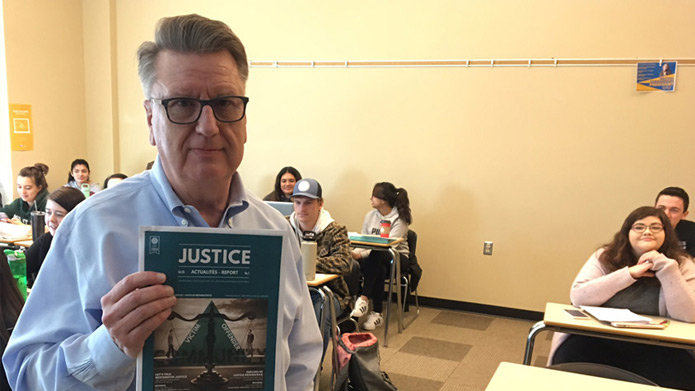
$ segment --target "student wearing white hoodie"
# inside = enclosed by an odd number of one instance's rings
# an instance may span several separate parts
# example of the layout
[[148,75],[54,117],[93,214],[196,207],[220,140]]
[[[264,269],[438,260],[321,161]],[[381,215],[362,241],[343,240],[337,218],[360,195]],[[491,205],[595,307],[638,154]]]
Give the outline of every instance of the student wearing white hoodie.
[[[409,226],[412,222],[412,216],[407,191],[402,188],[397,188],[389,182],[382,182],[375,185],[370,199],[373,210],[366,214],[362,229],[362,234],[374,234],[379,235],[382,227],[382,222],[388,222],[390,226],[389,238],[407,238]],[[386,251],[373,251],[365,249],[354,249],[351,256],[359,262],[364,276],[363,293],[356,301],[351,316],[360,318],[367,313],[369,300],[373,300],[373,309],[362,327],[367,330],[373,330],[383,323],[382,308],[384,280],[387,275],[386,270],[391,261],[391,254]],[[405,270],[409,262],[409,249],[407,240],[404,240],[395,247],[400,256],[401,270]]]
[[[291,199],[295,210],[288,218],[300,242],[304,233],[310,231],[314,233],[317,244],[317,257],[316,272],[321,273],[337,274],[342,276],[326,284],[336,295],[336,313],[341,313],[349,303],[349,293],[347,284],[344,278],[351,273],[351,265],[350,244],[345,226],[337,224],[323,206],[322,190],[320,185],[315,179],[306,178],[296,182]],[[324,311],[324,354],[330,337],[330,316],[329,311]],[[312,300],[318,317],[319,296],[312,293]]]

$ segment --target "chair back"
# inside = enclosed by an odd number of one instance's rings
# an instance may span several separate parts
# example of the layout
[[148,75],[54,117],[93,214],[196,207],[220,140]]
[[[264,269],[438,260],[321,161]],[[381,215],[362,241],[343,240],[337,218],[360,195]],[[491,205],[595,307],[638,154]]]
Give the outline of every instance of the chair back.
[[407,238],[409,249],[409,263],[407,271],[402,271],[403,274],[409,274],[410,286],[410,291],[415,292],[417,288],[422,275],[423,270],[419,264],[416,253],[417,241],[417,233],[414,231],[409,229],[407,234]]
[[406,238],[409,248],[409,258],[417,260],[416,259],[417,236],[416,232],[410,229],[409,229],[407,233],[407,240]]
[[618,380],[641,384],[654,386],[658,387],[658,385],[652,381],[632,372],[619,368],[602,364],[585,362],[570,362],[566,363],[554,364],[547,368],[581,374]]

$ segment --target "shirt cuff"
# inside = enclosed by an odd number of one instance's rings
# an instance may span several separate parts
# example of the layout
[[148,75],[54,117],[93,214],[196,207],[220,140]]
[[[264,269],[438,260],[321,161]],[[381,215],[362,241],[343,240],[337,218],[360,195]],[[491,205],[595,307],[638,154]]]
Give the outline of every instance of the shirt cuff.
[[124,377],[123,375],[134,369],[136,360],[128,356],[118,348],[108,332],[105,326],[101,325],[89,336],[88,343],[89,348],[93,362],[98,373],[105,378]]

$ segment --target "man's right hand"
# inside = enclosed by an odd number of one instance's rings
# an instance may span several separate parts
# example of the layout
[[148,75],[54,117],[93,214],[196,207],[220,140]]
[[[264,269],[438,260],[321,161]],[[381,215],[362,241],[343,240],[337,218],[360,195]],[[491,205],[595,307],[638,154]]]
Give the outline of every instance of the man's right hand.
[[137,272],[127,276],[117,283],[101,300],[103,312],[102,321],[117,346],[129,357],[136,358],[142,349],[145,341],[157,327],[161,325],[168,317],[176,301],[172,287],[163,285],[166,279],[165,274],[153,272]]

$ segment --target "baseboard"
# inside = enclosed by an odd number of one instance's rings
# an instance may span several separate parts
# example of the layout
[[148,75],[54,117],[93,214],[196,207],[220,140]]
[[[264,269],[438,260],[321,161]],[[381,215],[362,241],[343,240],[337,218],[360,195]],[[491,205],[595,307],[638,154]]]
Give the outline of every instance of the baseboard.
[[421,306],[433,307],[441,309],[446,309],[466,311],[513,318],[536,321],[543,320],[544,312],[524,310],[512,308],[474,303],[427,297],[419,296],[419,302]]

